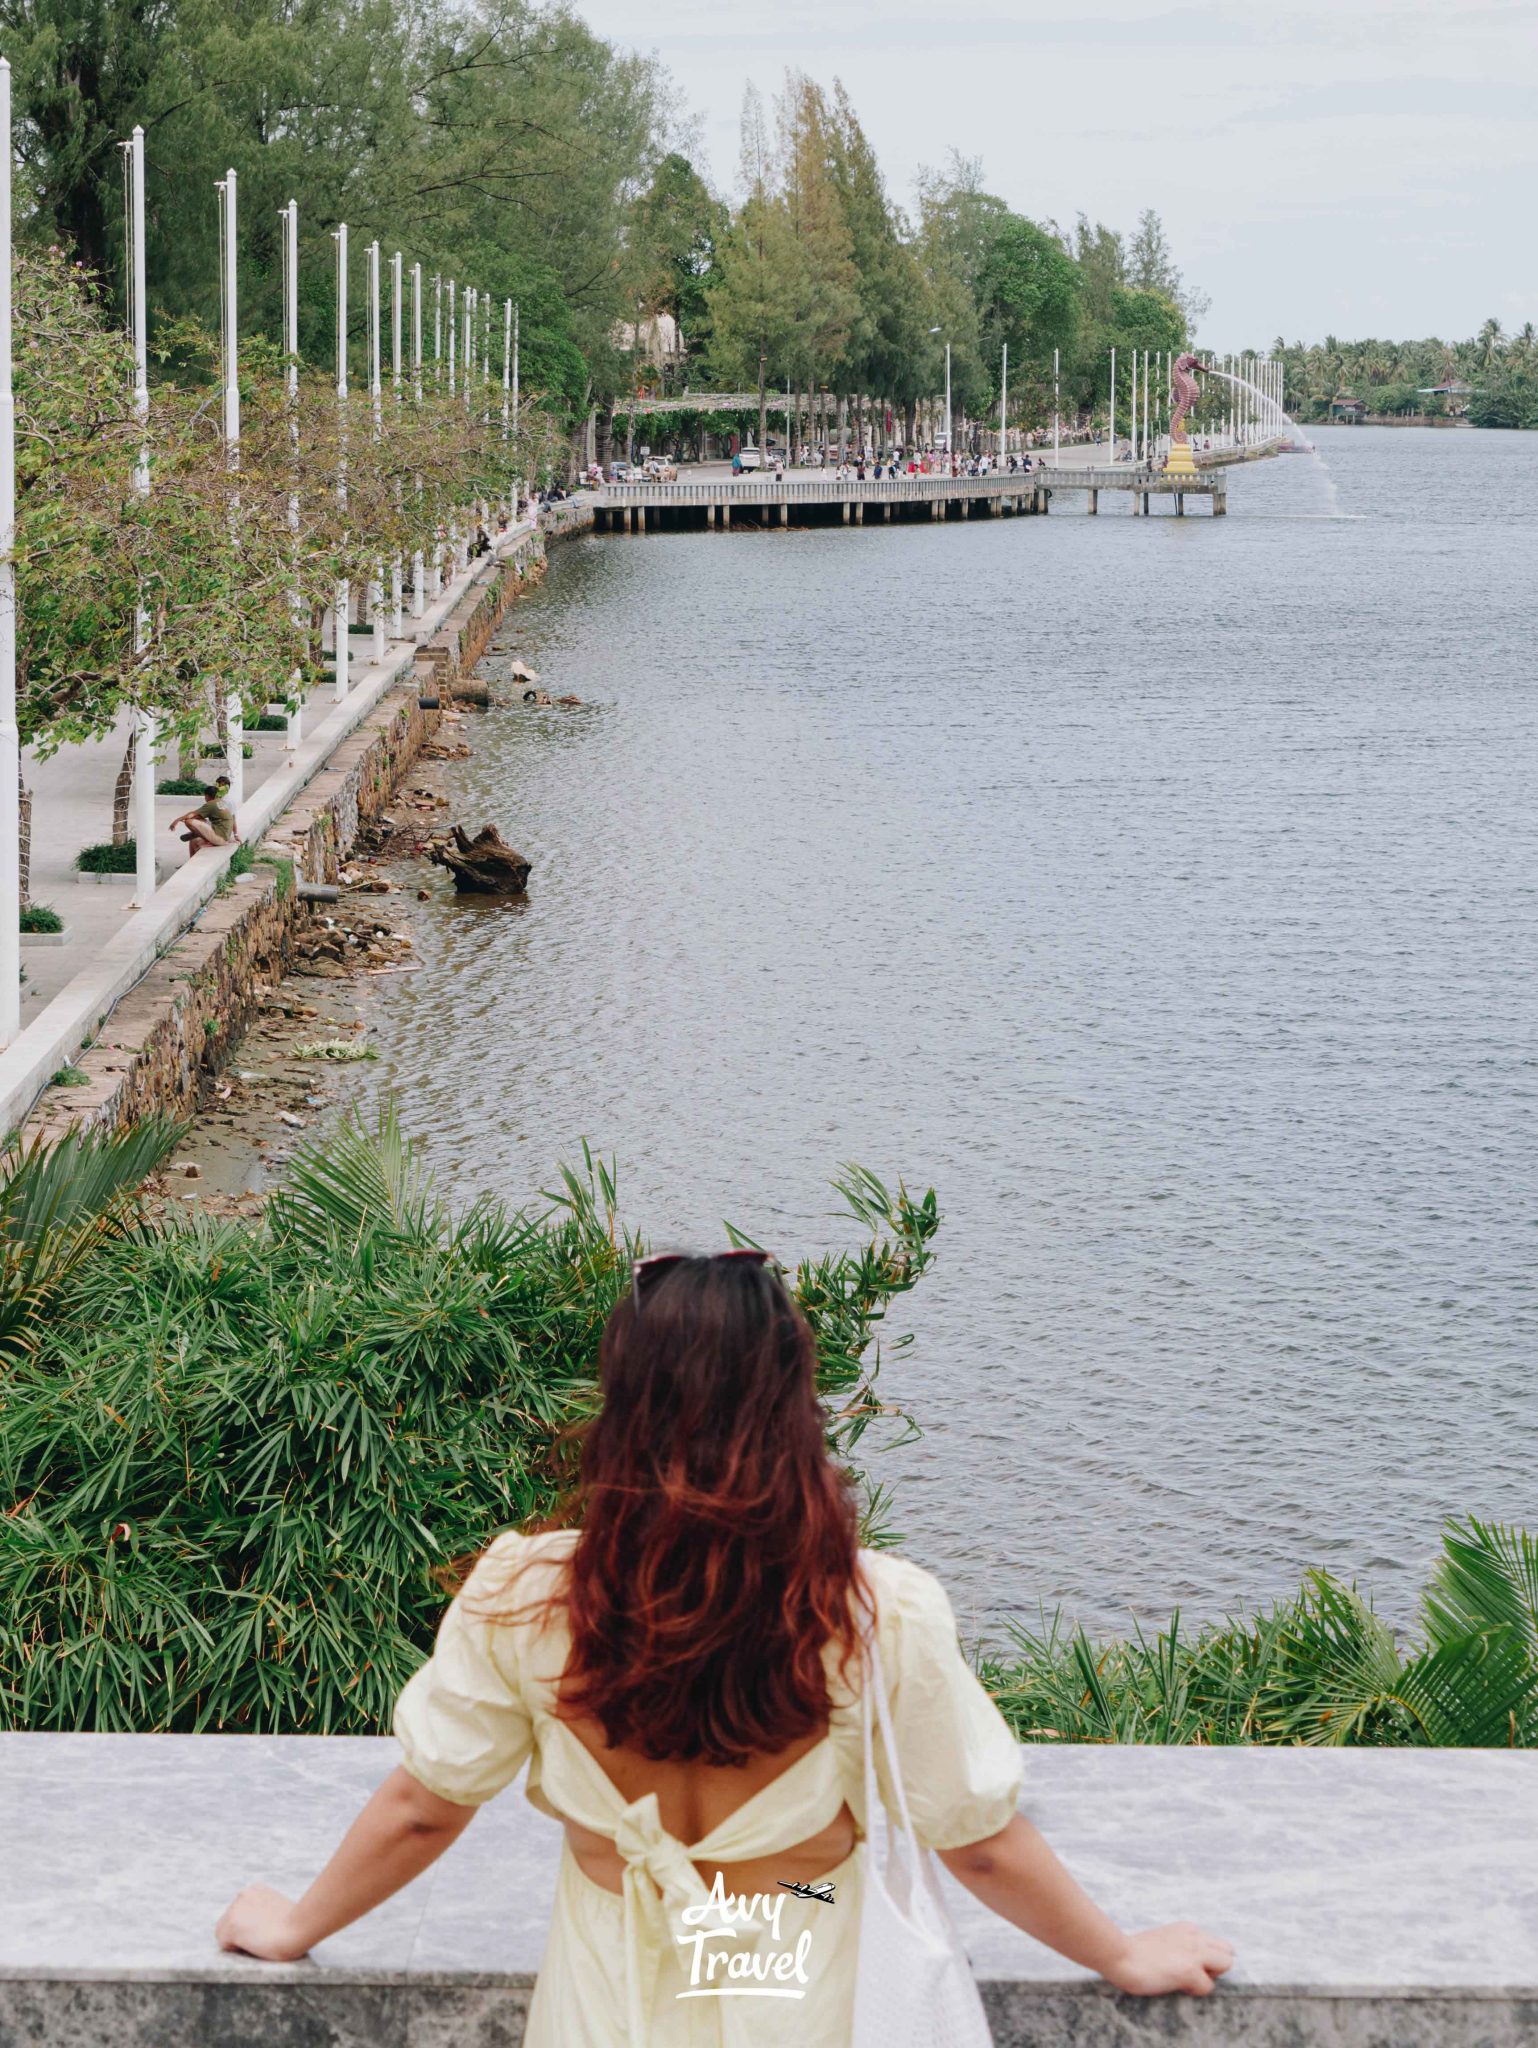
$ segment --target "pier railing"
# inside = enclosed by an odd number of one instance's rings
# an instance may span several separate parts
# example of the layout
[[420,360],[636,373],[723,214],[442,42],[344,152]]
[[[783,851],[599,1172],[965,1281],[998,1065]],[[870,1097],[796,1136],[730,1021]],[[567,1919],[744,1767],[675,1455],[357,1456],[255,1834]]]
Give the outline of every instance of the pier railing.
[[1198,495],[1225,489],[1226,475],[1221,467],[1204,467],[1195,475],[1172,476],[1152,466],[1106,463],[1092,466],[1044,465],[1027,472],[991,472],[983,476],[927,474],[840,479],[829,473],[742,476],[607,484],[595,492],[595,505],[607,509],[719,506],[724,503],[813,504],[1016,499],[1041,491],[1127,490],[1149,492],[1179,490]]

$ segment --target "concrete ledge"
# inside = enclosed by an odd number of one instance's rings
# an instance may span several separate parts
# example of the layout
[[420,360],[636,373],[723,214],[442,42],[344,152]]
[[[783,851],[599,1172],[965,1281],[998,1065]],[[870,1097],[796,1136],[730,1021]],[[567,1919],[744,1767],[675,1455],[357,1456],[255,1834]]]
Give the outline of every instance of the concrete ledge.
[[[1217,2048],[1513,2048],[1538,2041],[1538,1759],[1526,1753],[1244,1751],[1046,1748],[1028,1751],[1025,1807],[1084,1881],[1126,1925],[1199,1918],[1236,1941],[1240,1965],[1213,2000],[1127,2001],[952,1892],[1001,2048],[1149,2048],[1155,2043]],[[251,2048],[517,2048],[542,1945],[560,1835],[513,1793],[494,1803],[424,1880],[302,1964],[280,1968],[220,1955],[212,1945],[212,1919],[238,1885],[259,1877],[291,1892],[303,1887],[398,1752],[386,1739],[0,1735],[0,1803],[11,1853],[0,1862],[0,2048]]]

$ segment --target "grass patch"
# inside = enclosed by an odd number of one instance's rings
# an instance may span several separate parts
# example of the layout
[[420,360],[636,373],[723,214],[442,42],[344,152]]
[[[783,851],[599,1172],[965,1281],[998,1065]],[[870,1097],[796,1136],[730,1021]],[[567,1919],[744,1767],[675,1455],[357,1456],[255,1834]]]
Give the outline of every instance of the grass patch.
[[55,1071],[51,1078],[51,1085],[67,1088],[89,1085],[90,1077],[86,1072],[71,1062]]
[[294,894],[296,886],[296,871],[294,862],[290,857],[268,854],[257,854],[256,863],[271,867],[275,872],[277,895],[280,901],[288,900]]
[[120,846],[109,843],[100,843],[81,848],[75,859],[74,866],[79,872],[91,874],[135,874],[137,866],[136,841],[130,839]]
[[206,785],[201,778],[189,777],[169,777],[158,782],[156,787],[158,795],[191,796],[201,796]]
[[44,934],[57,934],[66,930],[62,916],[50,906],[39,904],[30,904],[22,907],[20,913],[19,928],[23,933]]

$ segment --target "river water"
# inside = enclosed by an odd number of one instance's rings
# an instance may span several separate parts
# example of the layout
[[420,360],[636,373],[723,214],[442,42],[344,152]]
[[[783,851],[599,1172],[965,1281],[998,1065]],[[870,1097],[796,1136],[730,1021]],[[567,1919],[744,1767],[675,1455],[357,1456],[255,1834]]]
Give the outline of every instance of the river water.
[[1391,1619],[1408,1620],[1447,1513],[1538,1519],[1534,1481],[1538,852],[1533,563],[1538,536],[1538,435],[1345,429],[1317,434],[1331,471],[1296,457],[1234,473],[1226,522],[1057,511],[1049,519],[576,541],[556,550],[546,588],[512,615],[503,642],[594,710],[494,714],[473,724],[474,758],[453,770],[456,817],[496,821],[536,864],[525,911],[446,903],[423,937],[427,971],[379,984],[380,1068],[453,1188],[529,1198],[587,1138],[618,1159],[626,1211],[658,1242],[717,1246],[726,1216],[787,1257],[846,1237],[825,1184],[846,1159],[939,1191],[945,1217],[937,1268],[910,1302],[916,1340],[884,1382],[923,1424],[922,1439],[877,1461],[910,1551],[945,1574],[968,1634],[1060,1604],[1095,1628],[1250,1605],[1292,1589],[1310,1564],[1359,1577]]

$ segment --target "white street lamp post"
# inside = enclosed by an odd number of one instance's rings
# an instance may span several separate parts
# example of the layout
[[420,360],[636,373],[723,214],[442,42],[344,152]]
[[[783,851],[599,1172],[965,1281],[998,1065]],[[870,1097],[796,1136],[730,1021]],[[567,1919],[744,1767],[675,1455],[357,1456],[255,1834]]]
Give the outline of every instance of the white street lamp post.
[[1002,344],[1001,357],[1000,424],[999,435],[999,466],[1002,471],[1005,460],[1006,436],[1008,351],[1007,340]]
[[[232,167],[217,187],[222,204],[221,281],[223,400],[223,422],[227,461],[232,472],[239,469],[240,419],[238,371],[237,237],[237,175]],[[244,749],[242,703],[238,689],[231,684],[226,693],[227,772],[229,780],[229,807],[237,817],[244,798]]]
[[1110,351],[1109,448],[1109,460],[1114,464],[1116,456],[1115,414],[1116,378],[1116,351],[1113,345]]
[[[144,205],[143,128],[135,125],[128,148],[129,194],[127,229],[129,334],[134,363],[134,407],[143,431],[148,419],[146,302],[144,254]],[[158,736],[154,710],[140,708],[136,713],[134,792],[136,867],[135,907],[145,908],[153,901],[156,883],[156,853],[155,752]],[[141,496],[149,495],[150,481],[147,441],[141,441],[134,473],[134,489]],[[148,643],[150,622],[142,601],[135,609],[135,646],[141,651]]]
[[[420,408],[423,397],[422,360],[422,265],[418,262],[412,266],[412,382],[414,404]],[[425,565],[422,549],[413,553],[411,612],[413,619],[421,620],[425,609]],[[420,499],[420,478],[417,479],[417,492]]]
[[[398,249],[392,257],[391,274],[391,333],[392,391],[397,411],[401,400],[403,325],[403,255]],[[402,560],[398,550],[391,559],[391,634],[398,641],[404,636]]]
[[1054,435],[1053,440],[1054,468],[1058,464],[1060,449],[1060,349],[1054,348]]
[[[347,362],[347,306],[348,272],[347,230],[345,222],[336,229],[337,265],[336,384],[339,444],[336,489],[338,506],[344,513],[347,502],[346,475],[346,430],[348,387]],[[344,576],[336,581],[334,596],[335,697],[339,703],[347,697],[349,685],[351,591],[349,580]]]
[[[366,250],[368,371],[373,436],[376,446],[382,438],[382,351],[380,277],[380,246],[376,238]],[[384,572],[382,562],[376,559],[371,562],[372,573],[368,586],[369,617],[372,628],[372,653],[375,662],[382,662],[387,652],[384,613]]]
[[1138,387],[1137,383],[1138,363],[1137,351],[1133,349],[1131,356],[1130,381],[1130,449],[1132,461],[1136,464],[1138,456]]
[[20,1029],[20,746],[16,696],[15,471],[14,397],[12,379],[12,174],[11,73],[8,61],[0,59],[0,446],[0,1042],[12,1043]]
[[[298,406],[299,385],[298,356],[298,203],[292,199],[281,213],[282,231],[284,308],[283,313],[284,352],[287,358],[285,381],[290,414],[290,442],[296,465],[299,443]],[[290,706],[284,743],[289,751],[297,748],[302,738],[301,669],[297,665],[290,678]],[[298,492],[290,492],[287,501],[287,522],[297,556],[300,508]],[[297,635],[303,615],[303,600],[297,588],[290,593],[290,609]]]

